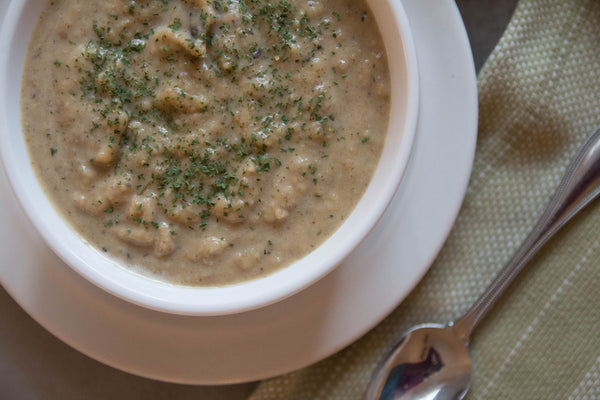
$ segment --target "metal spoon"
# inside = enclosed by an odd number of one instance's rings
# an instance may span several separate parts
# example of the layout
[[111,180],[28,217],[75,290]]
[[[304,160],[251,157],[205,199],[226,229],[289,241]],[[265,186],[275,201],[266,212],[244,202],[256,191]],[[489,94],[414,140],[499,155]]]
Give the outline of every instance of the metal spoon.
[[546,242],[577,213],[600,194],[600,128],[587,140],[574,158],[549,205],[532,231],[518,250],[496,278],[470,309],[458,320],[447,325],[435,324],[419,325],[405,333],[399,341],[382,359],[376,368],[366,392],[366,400],[427,400],[462,399],[470,387],[472,372],[472,366],[468,348],[471,333],[523,268]]

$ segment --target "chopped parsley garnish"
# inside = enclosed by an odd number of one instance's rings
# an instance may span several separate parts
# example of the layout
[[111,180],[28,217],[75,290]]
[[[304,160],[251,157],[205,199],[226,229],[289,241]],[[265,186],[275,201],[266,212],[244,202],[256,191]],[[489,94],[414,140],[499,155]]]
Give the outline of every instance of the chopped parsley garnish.
[[182,25],[180,18],[175,18],[172,24],[168,25],[169,28],[173,31],[179,31]]
[[[94,39],[88,42],[79,58],[70,67],[79,73],[79,94],[82,100],[93,106],[98,117],[90,128],[90,137],[118,153],[110,171],[114,174],[129,174],[135,178],[131,185],[137,194],[154,198],[166,214],[192,205],[203,227],[217,201],[231,202],[246,197],[251,190],[263,190],[246,185],[250,175],[259,188],[264,184],[260,176],[285,166],[276,154],[295,152],[298,147],[308,144],[326,158],[329,140],[339,140],[328,87],[342,85],[338,79],[318,86],[308,95],[298,95],[298,76],[314,68],[314,61],[330,53],[332,49],[324,49],[322,39],[336,34],[336,25],[342,18],[338,12],[331,13],[335,18],[312,19],[286,0],[212,0],[210,9],[219,15],[237,6],[243,18],[236,23],[214,23],[217,18],[211,11],[193,9],[185,18],[174,16],[165,29],[150,28],[140,4],[132,2],[127,10],[128,16],[148,28],[135,32],[123,28],[121,32],[110,20],[93,24]],[[243,206],[227,211],[244,218]],[[314,161],[306,172],[315,176],[318,166]],[[334,67],[328,73],[335,78],[346,78],[347,74],[338,75]],[[128,162],[130,158],[141,160],[134,170]],[[163,0],[165,13],[173,8],[167,0]],[[228,89],[216,96],[214,85]],[[216,123],[203,125],[209,115]],[[199,127],[188,124],[188,120],[200,121]],[[194,81],[197,86],[188,87],[188,80]],[[111,214],[113,206],[104,210]],[[159,57],[161,64],[152,64]]]

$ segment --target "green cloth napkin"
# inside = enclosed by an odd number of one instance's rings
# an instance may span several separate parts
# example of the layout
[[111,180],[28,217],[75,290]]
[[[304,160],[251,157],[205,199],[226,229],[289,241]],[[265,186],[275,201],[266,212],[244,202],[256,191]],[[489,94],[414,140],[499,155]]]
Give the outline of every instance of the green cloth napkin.
[[[471,305],[516,249],[534,225],[556,187],[567,165],[581,143],[600,123],[600,2],[593,0],[521,0],[507,29],[479,76],[480,120],[476,157],[469,187],[460,215],[441,253],[425,278],[404,302],[375,329],[350,347],[311,367],[263,382],[258,387],[251,400],[290,400],[361,399],[375,365],[379,358],[403,331],[415,324],[427,322],[446,322],[458,317]],[[564,228],[528,266],[472,337],[472,353],[475,373],[468,399],[600,399],[600,201],[596,201]]]

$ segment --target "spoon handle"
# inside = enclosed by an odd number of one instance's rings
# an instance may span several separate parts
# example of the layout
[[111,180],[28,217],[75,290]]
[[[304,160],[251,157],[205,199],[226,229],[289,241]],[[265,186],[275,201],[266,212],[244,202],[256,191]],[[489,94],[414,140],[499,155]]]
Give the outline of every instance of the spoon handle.
[[468,343],[471,333],[482,319],[493,306],[523,268],[546,242],[577,213],[594,199],[600,192],[600,129],[597,129],[585,142],[569,166],[551,201],[538,222],[521,246],[495,279],[469,310],[453,324],[454,330],[464,342]]

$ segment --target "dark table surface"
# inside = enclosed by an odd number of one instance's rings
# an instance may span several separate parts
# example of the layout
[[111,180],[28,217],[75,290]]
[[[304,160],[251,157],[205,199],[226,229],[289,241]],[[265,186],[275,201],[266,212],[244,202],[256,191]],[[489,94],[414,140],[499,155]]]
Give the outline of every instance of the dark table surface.
[[[186,399],[219,400],[242,400],[247,398],[257,383],[226,386],[185,386],[153,381],[128,374],[104,365],[83,355],[52,336],[26,314],[9,296],[4,289],[0,288],[0,399],[92,399]],[[457,0],[457,4],[463,17],[472,47],[476,69],[480,69],[503,32],[516,4],[517,0]],[[0,20],[9,1],[0,0]]]

